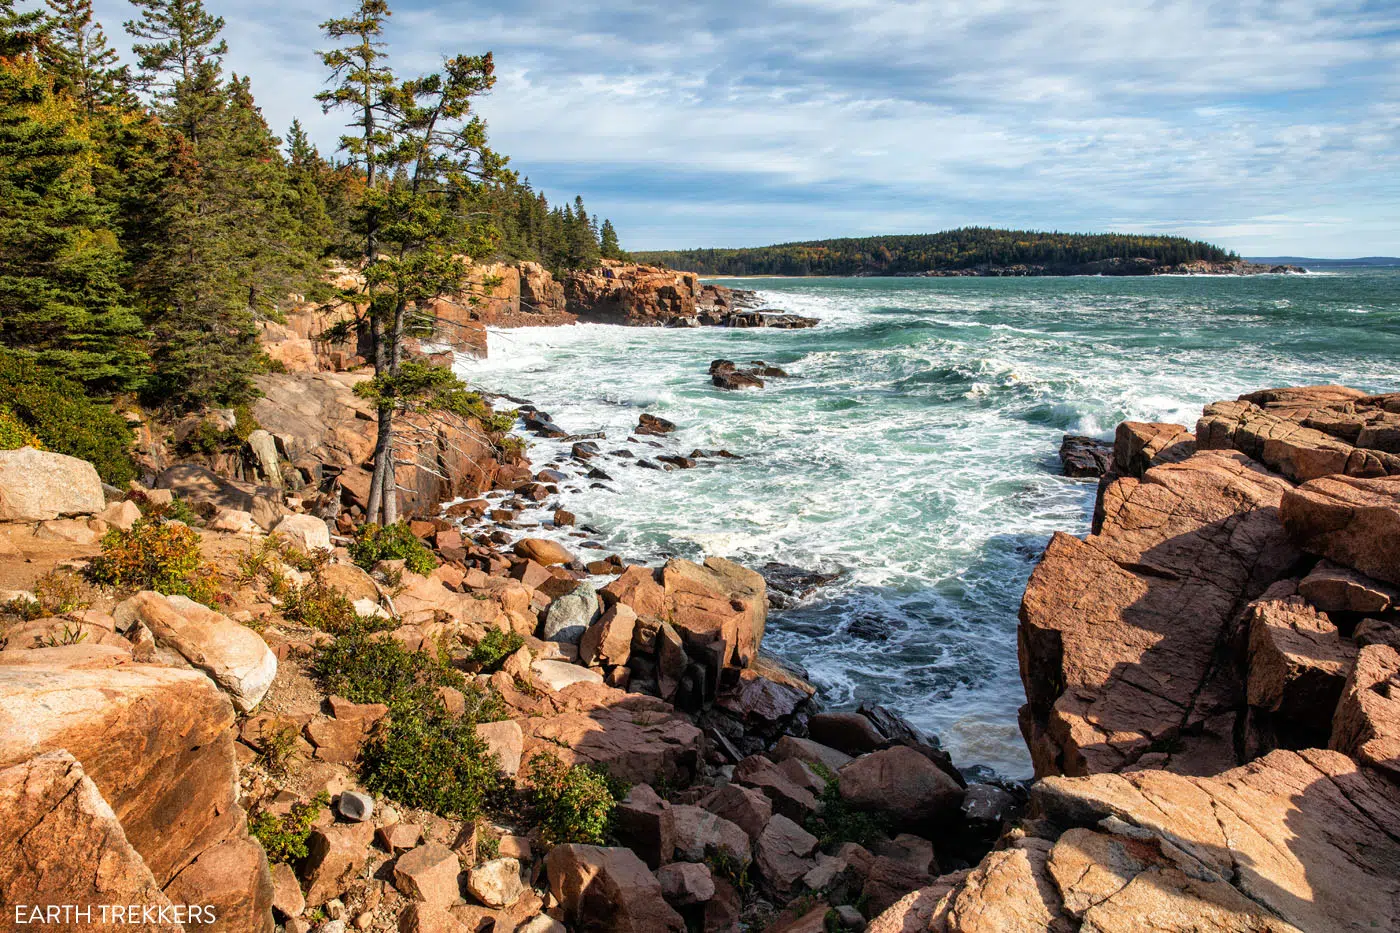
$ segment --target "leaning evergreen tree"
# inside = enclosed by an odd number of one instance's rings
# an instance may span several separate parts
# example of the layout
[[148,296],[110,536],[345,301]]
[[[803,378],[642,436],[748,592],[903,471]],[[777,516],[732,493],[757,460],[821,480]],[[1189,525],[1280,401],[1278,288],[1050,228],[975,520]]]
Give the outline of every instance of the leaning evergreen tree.
[[352,132],[342,137],[341,147],[364,173],[365,185],[355,221],[363,249],[363,290],[345,296],[363,310],[360,324],[370,346],[375,378],[356,389],[376,403],[378,430],[366,519],[388,525],[397,521],[397,486],[394,474],[394,417],[398,411],[419,407],[461,388],[449,370],[404,359],[403,338],[432,327],[431,305],[436,299],[463,291],[469,258],[488,255],[496,244],[496,232],[471,209],[482,186],[507,178],[504,160],[487,147],[484,123],[471,112],[472,100],[494,85],[492,56],[455,56],[444,63],[442,71],[399,82],[386,65],[382,32],[390,11],[384,0],[363,0],[351,16],[322,24],[327,36],[345,44],[320,54],[335,84],[318,97],[327,111],[339,108],[350,111]]

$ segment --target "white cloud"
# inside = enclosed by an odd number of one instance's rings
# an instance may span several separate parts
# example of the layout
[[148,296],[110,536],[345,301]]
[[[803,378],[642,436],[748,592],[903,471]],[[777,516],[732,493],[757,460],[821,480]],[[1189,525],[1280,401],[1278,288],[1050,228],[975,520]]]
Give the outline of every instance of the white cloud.
[[[623,0],[447,0],[398,4],[391,37],[398,64],[407,70],[431,67],[444,53],[493,49],[501,80],[483,106],[496,145],[553,198],[581,192],[591,208],[613,217],[632,246],[707,245],[899,230],[931,230],[969,221],[1080,229],[1177,224],[1247,253],[1281,252],[1284,243],[1322,254],[1400,252],[1400,209],[1400,8],[1387,3],[1177,0],[1119,5],[1059,0],[791,0],[665,4]],[[310,99],[321,83],[317,23],[351,4],[312,0],[298,4],[206,1],[229,19],[230,68],[249,74],[270,123],[282,128],[297,114],[328,149],[339,130]],[[98,0],[110,33],[119,34],[125,0]]]

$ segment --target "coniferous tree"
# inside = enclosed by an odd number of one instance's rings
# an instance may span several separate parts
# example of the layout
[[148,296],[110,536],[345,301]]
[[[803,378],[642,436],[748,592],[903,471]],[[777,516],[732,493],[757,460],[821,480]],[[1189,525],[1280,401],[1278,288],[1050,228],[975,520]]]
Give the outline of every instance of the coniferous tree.
[[342,137],[342,147],[364,173],[366,184],[356,217],[364,255],[364,290],[346,296],[366,308],[362,323],[372,349],[375,378],[357,389],[376,403],[378,431],[367,513],[370,522],[393,523],[397,518],[397,487],[394,475],[394,418],[397,412],[417,405],[454,379],[448,370],[403,360],[402,342],[412,328],[426,325],[427,308],[439,297],[460,292],[467,272],[463,257],[486,256],[496,248],[499,235],[472,210],[489,184],[508,177],[503,160],[487,147],[484,123],[471,112],[472,101],[495,83],[492,57],[459,55],[445,61],[443,71],[396,83],[383,58],[382,28],[390,12],[384,0],[362,0],[353,16],[322,24],[329,38],[348,40],[343,47],[320,54],[336,85],[319,96],[326,108],[348,109],[353,132]]
[[42,51],[45,65],[54,77],[58,88],[74,95],[90,119],[102,107],[130,108],[136,103],[131,94],[129,68],[120,65],[116,51],[110,47],[103,29],[94,19],[91,0],[45,0],[52,13]]
[[110,208],[95,196],[90,173],[91,146],[82,133],[80,118],[68,100],[53,97],[52,82],[31,58],[0,61],[0,244],[0,342],[101,392],[134,388],[145,377],[146,355],[140,341],[143,326],[130,306],[120,278],[125,270]]
[[280,141],[268,130],[245,79],[223,80],[220,63],[227,46],[218,36],[223,20],[207,14],[199,0],[137,0],[144,16],[127,27],[134,35],[154,40],[137,46],[146,86],[157,89],[156,98],[169,123],[183,136],[170,145],[168,182],[161,193],[159,225],[146,267],[140,273],[157,363],[156,393],[165,404],[235,403],[254,395],[253,378],[265,361],[257,340],[258,319],[272,316],[289,293],[302,289],[319,271],[317,251],[309,247],[298,218],[299,201],[279,151]]
[[48,21],[41,10],[34,10],[15,12],[15,0],[0,0],[0,57],[7,58],[17,57],[31,51],[40,44],[49,26]]
[[334,234],[334,227],[322,191],[327,168],[315,146],[310,141],[299,120],[294,120],[287,137],[287,175],[293,201],[292,208],[301,248],[308,257],[322,257],[329,250]]
[[610,220],[604,219],[600,233],[600,251],[603,258],[617,260],[624,259],[626,254],[621,249],[616,231]]
[[167,118],[197,147],[205,124],[218,109],[217,89],[222,58],[227,52],[227,43],[219,37],[225,23],[223,18],[212,16],[205,10],[202,0],[130,0],[141,12],[140,19],[125,22],[125,29],[134,37],[149,41],[132,45],[140,67],[139,84],[165,106]]

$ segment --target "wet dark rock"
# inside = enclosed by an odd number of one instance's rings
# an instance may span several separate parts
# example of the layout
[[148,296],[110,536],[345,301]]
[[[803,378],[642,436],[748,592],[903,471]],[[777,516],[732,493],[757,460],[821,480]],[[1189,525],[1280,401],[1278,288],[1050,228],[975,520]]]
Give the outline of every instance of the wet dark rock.
[[786,608],[821,587],[828,585],[840,577],[839,572],[827,573],[809,570],[781,562],[771,561],[758,570],[767,584],[769,604],[777,608]]
[[755,311],[736,312],[725,317],[724,322],[726,326],[740,328],[765,327],[779,329],[803,329],[813,327],[819,323],[819,319],[797,315],[776,309],[763,309]]
[[640,459],[636,461],[636,465],[644,469],[659,470],[657,471],[664,470],[662,466],[654,461],[647,459]]
[[571,451],[571,455],[574,459],[586,462],[601,454],[601,449],[597,444],[590,441],[585,441],[573,444]]
[[540,412],[524,415],[524,424],[526,429],[540,436],[548,438],[564,438],[568,436],[568,432],[556,424],[546,413]]
[[[850,619],[847,624],[847,633],[854,637],[869,641],[885,641],[901,627],[897,621],[889,618],[865,614],[861,614]],[[774,591],[769,590],[770,605],[781,608],[796,601],[789,601],[782,605],[774,601]]]
[[660,455],[655,459],[664,464],[668,464],[680,469],[687,469],[694,468],[697,464],[695,460],[677,455]]
[[748,387],[763,388],[765,384],[754,371],[747,369],[740,370],[733,361],[720,359],[712,362],[709,369],[713,385],[726,390],[735,390]]
[[1097,478],[1109,471],[1113,464],[1114,448],[1113,443],[1079,435],[1065,435],[1059,453],[1063,468],[1064,475],[1077,478]]
[[634,433],[644,435],[663,436],[673,432],[678,428],[672,421],[646,413],[642,413]]

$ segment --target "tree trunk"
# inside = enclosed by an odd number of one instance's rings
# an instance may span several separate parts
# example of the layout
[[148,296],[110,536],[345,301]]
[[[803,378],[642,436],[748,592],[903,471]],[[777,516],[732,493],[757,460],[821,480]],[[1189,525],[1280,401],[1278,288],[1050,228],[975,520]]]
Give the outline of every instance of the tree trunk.
[[[377,413],[377,433],[374,457],[374,470],[370,486],[366,517],[367,523],[391,524],[392,520],[386,518],[391,509],[386,502],[384,494],[386,472],[392,473],[392,429],[393,409],[392,405],[379,405]],[[393,512],[397,512],[396,503]]]

